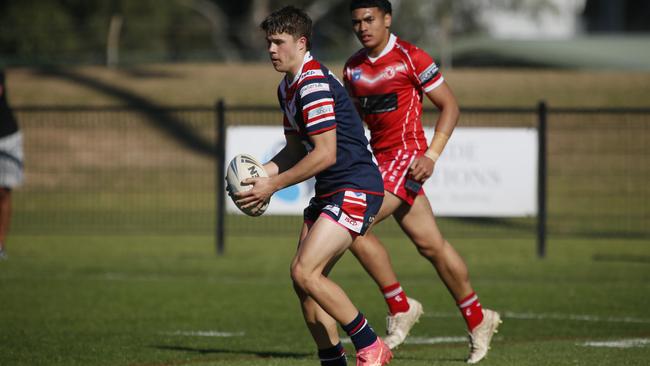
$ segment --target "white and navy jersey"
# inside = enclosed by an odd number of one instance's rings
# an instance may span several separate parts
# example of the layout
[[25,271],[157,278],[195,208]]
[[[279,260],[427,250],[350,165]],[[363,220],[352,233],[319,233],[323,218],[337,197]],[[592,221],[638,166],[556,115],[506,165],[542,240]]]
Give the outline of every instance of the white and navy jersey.
[[309,52],[305,55],[301,71],[290,81],[285,77],[278,87],[278,99],[284,114],[283,122],[285,134],[297,134],[309,153],[314,146],[310,136],[336,129],[337,159],[335,164],[316,175],[316,196],[327,196],[343,190],[353,190],[372,194],[383,195],[383,183],[379,172],[367,147],[368,142],[364,134],[362,122],[341,82],[326,68],[313,58]]

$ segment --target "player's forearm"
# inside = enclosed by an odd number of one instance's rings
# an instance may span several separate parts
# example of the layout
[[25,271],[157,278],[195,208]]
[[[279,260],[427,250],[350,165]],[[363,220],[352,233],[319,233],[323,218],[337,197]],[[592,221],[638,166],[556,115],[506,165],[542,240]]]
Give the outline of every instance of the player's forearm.
[[275,176],[279,174],[279,168],[277,164],[272,160],[263,165],[263,167],[269,177],[271,177]]
[[304,151],[297,149],[291,149],[289,145],[286,145],[283,149],[274,156],[269,162],[264,165],[265,170],[270,177],[276,176],[282,172],[287,170],[297,163],[302,157]]
[[435,162],[441,155],[452,133],[455,128],[460,114],[457,104],[451,103],[452,104],[442,108],[440,115],[436,123],[434,134],[428,148],[424,154]]
[[278,190],[306,180],[316,175],[331,166],[336,162],[336,152],[326,151],[318,149],[315,149],[305,156],[292,167],[282,172],[273,178],[273,183]]

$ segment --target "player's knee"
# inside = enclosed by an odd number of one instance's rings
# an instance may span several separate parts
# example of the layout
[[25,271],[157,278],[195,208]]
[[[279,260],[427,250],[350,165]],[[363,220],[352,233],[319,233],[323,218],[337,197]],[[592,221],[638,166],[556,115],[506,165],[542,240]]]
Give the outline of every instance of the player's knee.
[[309,289],[313,287],[314,277],[311,271],[304,267],[300,262],[297,262],[292,265],[291,270],[291,278],[295,287],[296,287],[301,291],[307,294],[311,293]]
[[300,301],[304,301],[308,296],[308,294],[294,281],[291,283],[293,284],[293,288]]
[[431,239],[427,240],[414,240],[414,241],[419,252],[422,256],[428,259],[433,260],[439,257],[443,250],[444,246],[447,242],[441,238],[434,240]]

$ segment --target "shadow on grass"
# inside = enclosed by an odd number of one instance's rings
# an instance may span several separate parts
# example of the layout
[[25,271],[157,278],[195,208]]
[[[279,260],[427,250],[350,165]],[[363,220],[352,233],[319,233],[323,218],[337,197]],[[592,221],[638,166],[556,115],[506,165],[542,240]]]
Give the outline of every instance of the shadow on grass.
[[[288,352],[260,351],[241,350],[205,348],[199,348],[180,346],[172,346],[156,345],[151,347],[159,350],[178,351],[199,354],[199,355],[222,354],[240,354],[253,356],[261,358],[277,358],[298,359],[315,358],[315,354],[311,353]],[[414,361],[420,361],[427,360],[448,363],[454,363],[465,362],[465,358],[435,358],[431,359],[419,357],[412,357],[394,353],[395,360]],[[347,356],[349,362],[354,362],[355,356],[354,352],[350,352]]]
[[155,345],[150,347],[161,350],[178,351],[200,354],[240,354],[251,355],[262,358],[283,358],[300,359],[314,356],[313,353],[283,352],[266,351],[237,350],[230,349],[202,348],[198,348],[182,346],[175,346]]
[[124,89],[97,79],[64,69],[54,67],[50,67],[38,71],[42,75],[60,78],[75,83],[121,100],[129,107],[135,108],[139,112],[144,115],[151,124],[187,148],[203,155],[214,156],[216,151],[216,146],[189,127],[181,120],[177,118],[162,107],[145,98]]

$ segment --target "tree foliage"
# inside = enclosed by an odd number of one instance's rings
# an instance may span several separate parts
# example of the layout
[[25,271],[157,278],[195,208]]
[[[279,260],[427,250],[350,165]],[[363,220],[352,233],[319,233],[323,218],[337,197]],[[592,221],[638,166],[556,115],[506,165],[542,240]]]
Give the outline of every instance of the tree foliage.
[[[272,10],[288,4],[304,8],[314,19],[315,49],[321,51],[320,57],[341,59],[360,46],[351,33],[347,0],[144,0],[0,0],[0,64],[30,64],[101,63],[105,61],[109,25],[113,16],[120,15],[123,20],[119,40],[120,62],[194,60],[257,60],[265,57],[265,43],[258,28],[259,22]],[[392,0],[395,20],[393,30],[402,37],[424,47],[444,44],[452,38],[484,32],[483,16],[486,9],[500,9],[527,14],[532,20],[541,14],[554,11],[554,0]]]

